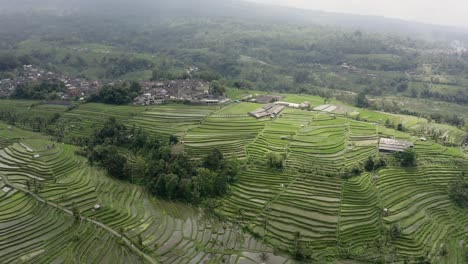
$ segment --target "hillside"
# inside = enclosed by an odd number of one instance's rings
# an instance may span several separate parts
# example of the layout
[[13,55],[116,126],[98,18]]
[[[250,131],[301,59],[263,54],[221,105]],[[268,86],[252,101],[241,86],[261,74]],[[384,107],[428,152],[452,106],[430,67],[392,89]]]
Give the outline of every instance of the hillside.
[[205,14],[189,16],[183,15],[168,19],[152,16],[155,20],[146,20],[144,15],[133,16],[130,10],[127,15],[102,15],[91,12],[60,15],[41,12],[30,14],[26,21],[22,15],[6,15],[0,17],[0,23],[5,26],[0,29],[0,46],[4,52],[0,52],[0,80],[11,78],[13,69],[30,64],[50,71],[90,80],[159,80],[186,79],[186,68],[195,67],[200,70],[193,77],[209,81],[222,80],[227,86],[256,90],[314,94],[353,103],[357,94],[362,93],[371,99],[370,108],[387,112],[419,116],[458,126],[462,129],[467,120],[466,107],[468,100],[468,59],[464,43],[450,38],[439,41],[424,40],[416,35],[409,37],[399,34],[382,34],[369,31],[311,24],[267,23],[253,19]]
[[74,0],[70,1],[56,0],[48,0],[39,2],[31,0],[20,0],[13,2],[5,0],[0,2],[1,12],[8,13],[17,13],[45,11],[55,14],[59,13],[68,15],[76,13],[101,15],[111,14],[122,17],[139,15],[137,19],[149,20],[172,19],[177,17],[194,18],[212,17],[219,18],[233,18],[268,23],[284,23],[302,25],[321,25],[375,32],[397,34],[420,37],[435,40],[443,40],[447,39],[454,40],[468,41],[466,35],[468,29],[455,27],[432,25],[387,18],[383,17],[345,14],[281,7],[264,4],[257,4],[249,1],[237,0],[222,1],[206,0],[197,1],[196,4],[187,0],[176,0],[170,1],[156,0],[138,0],[130,2],[123,0],[101,0],[97,1],[85,0]]
[[140,187],[127,183],[117,181],[107,176],[104,172],[89,166],[85,159],[74,154],[76,147],[49,141],[47,137],[15,128],[10,131],[6,125],[0,123],[0,164],[2,168],[0,175],[0,232],[2,239],[0,247],[1,263],[186,263],[203,263],[208,260],[214,263],[254,263],[259,262],[258,255],[265,252],[274,263],[285,263],[285,258],[272,255],[273,249],[254,239],[234,225],[219,222],[202,213],[199,209],[178,203],[159,200],[153,197]]
[[[225,155],[239,157],[245,164],[245,169],[227,197],[221,200],[216,210],[225,222],[219,225],[200,219],[196,209],[183,205],[157,200],[135,186],[109,179],[103,172],[87,166],[85,161],[73,153],[76,147],[57,143],[55,148],[44,150],[51,143],[44,136],[3,125],[0,131],[1,143],[2,184],[14,188],[2,194],[2,227],[7,239],[0,251],[10,259],[21,258],[35,263],[78,258],[84,262],[95,263],[122,256],[133,262],[145,261],[121,239],[87,220],[74,225],[74,218],[53,205],[72,210],[77,207],[84,217],[97,221],[124,235],[140,249],[156,261],[176,263],[203,263],[204,259],[216,263],[224,257],[230,263],[260,263],[259,253],[270,252],[270,263],[284,263],[284,259],[271,256],[272,248],[293,253],[298,242],[319,263],[349,258],[361,261],[383,260],[387,262],[408,259],[414,261],[425,258],[438,263],[462,263],[466,248],[468,218],[465,210],[457,208],[449,198],[447,186],[468,172],[468,157],[460,147],[445,147],[435,142],[436,138],[420,142],[422,124],[430,125],[426,120],[353,108],[337,101],[331,103],[352,111],[351,116],[343,114],[287,109],[277,119],[254,119],[246,114],[262,105],[249,103],[232,104],[227,107],[170,105],[138,107],[83,104],[71,110],[58,106],[41,105],[28,109],[32,101],[0,101],[0,108],[17,113],[17,124],[28,128],[21,118],[33,114],[44,116],[60,113],[60,118],[54,126],[65,132],[66,140],[87,137],[109,117],[114,116],[129,126],[135,125],[155,134],[177,134],[183,143],[184,151],[196,157],[202,157],[214,148],[220,148]],[[404,168],[393,162],[380,169],[349,178],[342,178],[343,169],[359,166],[371,156],[390,156],[378,153],[377,142],[379,137],[393,137],[413,142],[418,155],[417,168]],[[285,158],[283,170],[269,169],[266,158],[269,152],[281,153]],[[321,98],[303,95],[286,95],[284,100],[292,102],[309,101],[313,107],[324,104]],[[406,124],[407,132],[385,128],[385,118]],[[67,251],[59,250],[54,236],[60,231],[54,225],[65,228],[66,237],[61,236],[62,243],[67,245]],[[97,246],[89,246],[93,231],[102,233]],[[28,231],[8,228],[17,221],[24,223]],[[457,139],[456,128],[447,129],[447,135]],[[43,222],[57,214],[53,219],[67,223]],[[47,228],[55,229],[57,233],[40,233]],[[92,210],[94,204],[102,204],[104,209]],[[395,228],[399,231],[397,235],[386,235]],[[33,194],[27,195],[27,180]],[[15,250],[21,240],[22,251]],[[255,242],[247,234],[251,234],[259,240]],[[359,111],[359,120],[353,117]],[[36,201],[44,198],[48,203]]]
[[0,0],[0,263],[115,263],[278,264],[309,263],[351,264],[364,263],[468,263],[468,49],[468,29],[427,25],[379,17],[339,14],[256,4],[239,0],[134,0]]

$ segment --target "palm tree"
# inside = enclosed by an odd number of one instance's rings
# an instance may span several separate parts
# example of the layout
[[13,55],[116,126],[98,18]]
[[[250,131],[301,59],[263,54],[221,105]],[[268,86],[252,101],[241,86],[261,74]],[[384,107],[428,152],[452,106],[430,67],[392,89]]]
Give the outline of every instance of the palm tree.
[[260,253],[262,254],[259,254],[258,258],[264,263],[268,262],[268,261],[270,258],[269,254],[264,252]]

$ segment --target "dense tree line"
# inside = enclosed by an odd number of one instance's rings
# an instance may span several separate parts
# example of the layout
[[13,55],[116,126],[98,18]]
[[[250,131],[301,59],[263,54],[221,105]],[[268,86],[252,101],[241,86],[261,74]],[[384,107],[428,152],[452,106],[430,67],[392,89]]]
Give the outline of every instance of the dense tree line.
[[58,81],[39,81],[41,82],[23,83],[17,86],[11,98],[20,99],[27,99],[48,100],[55,100],[60,98],[58,93],[65,91],[65,83]]
[[[0,29],[6,45],[12,47],[34,35],[40,35],[43,44],[51,43],[52,48],[32,47],[29,53],[31,59],[44,67],[70,66],[82,74],[97,74],[89,77],[119,78],[129,73],[154,71],[153,80],[188,77],[183,69],[188,65],[197,65],[201,70],[199,78],[212,80],[222,78],[238,83],[254,83],[256,89],[296,92],[322,93],[327,89],[351,90],[357,93],[367,89],[371,95],[394,94],[397,90],[408,96],[406,84],[394,80],[395,71],[399,73],[397,78],[405,79],[404,71],[413,71],[421,61],[438,63],[440,73],[454,74],[462,76],[468,73],[467,56],[442,55],[430,56],[413,50],[443,48],[443,44],[422,41],[417,39],[316,26],[301,26],[269,24],[231,19],[178,19],[155,23],[134,23],[141,18],[130,18],[98,17],[88,14],[76,14],[67,17],[35,16],[30,19],[38,23],[19,21],[14,17],[6,17],[1,20],[6,26]],[[91,44],[117,47],[119,51],[90,56],[61,51],[61,46]],[[421,96],[461,103],[466,102],[466,95],[448,96],[444,93],[430,92],[419,92]],[[345,62],[363,70],[365,72],[331,75],[330,72],[340,72],[340,65]],[[379,74],[366,75],[367,71],[378,71]]]
[[6,71],[14,69],[19,66],[20,63],[17,57],[11,54],[5,53],[0,53],[0,71]]
[[142,89],[140,84],[136,82],[121,82],[123,83],[111,84],[103,86],[101,90],[96,94],[91,95],[88,101],[93,102],[99,102],[108,104],[112,104],[119,105],[128,104],[133,101],[134,98],[141,94]]
[[10,125],[35,132],[39,132],[46,133],[50,135],[58,136],[60,131],[56,130],[56,126],[61,116],[59,113],[49,114],[35,113],[33,107],[31,109],[25,112],[20,112],[13,109],[0,109],[0,120]]
[[107,70],[105,70],[104,77],[109,79],[118,78],[128,73],[138,71],[146,70],[150,70],[155,66],[150,60],[132,57],[128,56],[123,57],[111,57],[109,58],[105,57],[101,60],[100,65]]
[[[240,168],[238,161],[226,159],[218,149],[214,149],[210,154],[200,161],[195,161],[185,154],[174,154],[171,150],[171,145],[177,142],[177,137],[161,138],[155,138],[151,137],[141,129],[128,128],[111,117],[100,129],[95,131],[93,137],[87,142],[84,154],[88,157],[90,162],[103,168],[112,176],[122,180],[133,181],[143,185],[154,194],[160,197],[182,200],[197,203],[205,198],[222,196],[228,192],[229,184],[235,182]],[[129,161],[125,154],[131,151],[138,157],[136,161]]]
[[[429,113],[425,111],[412,110],[411,105],[408,105],[403,108],[395,100],[380,100],[376,96],[369,98],[369,90],[364,91],[357,94],[342,93],[336,96],[336,99],[358,107],[382,111],[389,113],[394,113],[399,114],[410,115],[424,118],[437,123],[446,123],[461,128],[463,128],[466,124],[463,113],[439,112]],[[401,130],[398,126],[400,124],[394,124],[386,123],[385,126]],[[327,97],[325,93],[322,97]]]

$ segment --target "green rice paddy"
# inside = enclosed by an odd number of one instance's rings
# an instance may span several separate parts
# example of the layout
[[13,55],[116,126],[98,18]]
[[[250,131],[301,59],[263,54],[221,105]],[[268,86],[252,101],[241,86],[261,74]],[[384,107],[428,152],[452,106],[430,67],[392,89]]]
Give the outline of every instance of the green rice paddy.
[[[137,186],[111,179],[98,169],[89,167],[84,159],[73,154],[77,147],[57,143],[55,148],[47,150],[46,146],[52,144],[47,137],[0,124],[0,167],[0,263],[24,262],[29,263],[137,263],[150,261],[122,238],[91,221],[77,221],[61,209],[77,208],[84,217],[103,224],[120,234],[157,263],[262,263],[257,254],[267,252],[270,256],[269,263],[290,263],[290,259],[273,255],[273,249],[292,250],[296,232],[300,232],[301,238],[320,263],[329,263],[343,257],[343,250],[359,259],[376,259],[375,241],[385,230],[398,225],[402,234],[390,242],[391,249],[397,251],[396,264],[408,260],[414,264],[422,255],[435,263],[461,263],[468,244],[468,212],[458,208],[449,200],[448,185],[468,172],[468,158],[461,148],[443,146],[432,141],[420,142],[421,127],[429,125],[426,120],[363,110],[360,121],[342,115],[287,109],[276,119],[257,120],[248,116],[247,112],[257,108],[257,104],[235,103],[222,108],[214,106],[166,105],[141,107],[84,104],[68,112],[65,108],[44,105],[32,109],[42,114],[61,113],[60,121],[69,137],[87,136],[111,116],[130,126],[141,127],[154,135],[178,135],[187,154],[199,159],[215,148],[219,148],[227,157],[235,157],[245,162],[244,170],[217,212],[226,218],[227,222],[218,222],[206,216],[198,209],[185,205],[156,199]],[[379,155],[377,144],[379,136],[394,137],[414,142],[419,157],[417,168],[402,168],[392,163],[383,169],[346,180],[338,176],[340,171],[365,161],[370,155]],[[285,155],[285,169],[280,172],[266,167],[267,152],[277,152]],[[407,133],[386,128],[380,123],[389,116],[407,123],[410,129]],[[12,106],[19,111],[29,111],[30,102],[0,101],[0,108]],[[455,140],[465,135],[455,128],[430,123],[449,131]],[[35,194],[48,202],[41,202],[24,190],[35,190],[35,185],[40,186]],[[313,104],[320,104],[319,99],[303,98]],[[7,192],[1,190],[5,186],[14,187]],[[92,208],[97,204],[104,206],[97,211]],[[440,255],[441,248],[446,248],[447,255]]]

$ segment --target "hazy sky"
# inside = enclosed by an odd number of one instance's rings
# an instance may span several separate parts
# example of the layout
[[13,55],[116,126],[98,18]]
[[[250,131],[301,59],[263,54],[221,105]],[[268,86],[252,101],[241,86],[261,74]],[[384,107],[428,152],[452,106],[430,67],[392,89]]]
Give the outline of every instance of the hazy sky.
[[266,3],[318,10],[344,13],[348,13],[383,16],[433,24],[460,26],[468,28],[468,0],[247,0],[253,2]]

